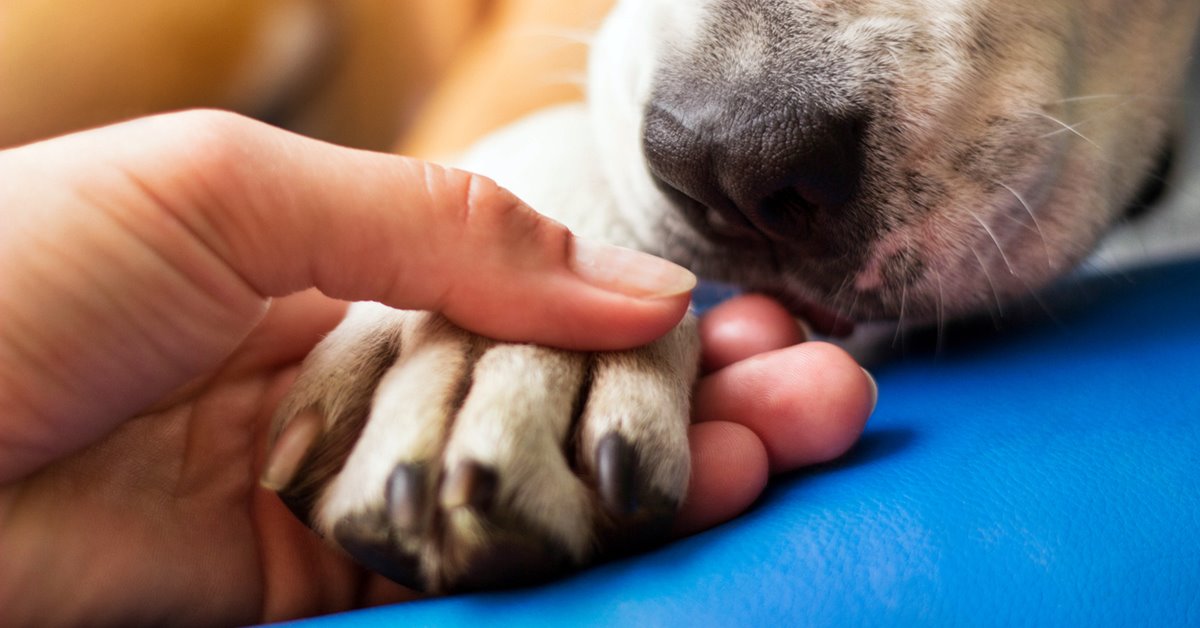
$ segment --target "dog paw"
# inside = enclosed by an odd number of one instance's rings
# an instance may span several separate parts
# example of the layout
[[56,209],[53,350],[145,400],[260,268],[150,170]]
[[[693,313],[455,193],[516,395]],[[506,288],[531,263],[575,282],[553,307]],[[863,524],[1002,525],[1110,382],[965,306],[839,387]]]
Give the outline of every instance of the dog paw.
[[541,580],[608,554],[634,549],[663,539],[684,495],[689,474],[688,401],[697,361],[696,333],[690,320],[659,341],[634,351],[588,354],[490,341],[464,331],[432,314],[391,310],[376,304],[356,304],[345,321],[311,353],[272,427],[272,447],[264,479],[302,519],[360,563],[400,583],[420,590],[441,591],[502,587]]

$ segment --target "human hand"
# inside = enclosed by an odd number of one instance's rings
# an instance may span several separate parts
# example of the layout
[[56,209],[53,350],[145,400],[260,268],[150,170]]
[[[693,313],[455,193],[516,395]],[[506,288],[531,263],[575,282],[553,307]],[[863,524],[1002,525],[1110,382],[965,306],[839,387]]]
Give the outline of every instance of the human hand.
[[[398,307],[436,309],[473,331],[505,339],[538,341],[573,348],[612,349],[644,343],[670,328],[685,311],[690,275],[640,255],[575,244],[567,230],[539,216],[484,179],[408,160],[330,147],[225,114],[205,112],[159,117],[0,153],[0,200],[5,226],[0,235],[0,507],[0,615],[4,623],[242,623],[332,611],[402,597],[404,592],[358,569],[296,522],[272,493],[259,488],[266,424],[302,356],[340,319],[346,304],[330,297],[379,300]],[[869,410],[870,386],[851,359],[826,345],[810,344],[745,360],[756,336],[781,326],[761,320],[763,308],[728,316],[755,331],[725,341],[728,365],[702,381],[696,406],[715,420],[693,426],[695,478],[679,529],[697,529],[736,514],[760,491],[767,472],[838,454],[855,439]],[[834,378],[804,399],[789,386],[763,413],[747,403],[774,388],[773,370],[785,363]],[[788,439],[786,427],[831,425],[810,445]],[[798,424],[789,413],[806,408]]]

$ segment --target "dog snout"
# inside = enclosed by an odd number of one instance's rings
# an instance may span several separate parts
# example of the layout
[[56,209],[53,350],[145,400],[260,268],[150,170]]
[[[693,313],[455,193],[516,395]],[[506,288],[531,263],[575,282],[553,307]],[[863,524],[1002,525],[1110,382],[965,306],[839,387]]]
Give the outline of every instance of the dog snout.
[[682,206],[689,206],[694,217],[703,223],[702,228],[729,235],[752,230],[776,239],[812,238],[814,226],[837,220],[838,214],[857,192],[862,171],[863,116],[835,112],[812,103],[778,103],[753,100],[753,95],[735,94],[725,97],[702,91],[683,94],[656,94],[646,107],[642,139],[647,165],[658,186]]

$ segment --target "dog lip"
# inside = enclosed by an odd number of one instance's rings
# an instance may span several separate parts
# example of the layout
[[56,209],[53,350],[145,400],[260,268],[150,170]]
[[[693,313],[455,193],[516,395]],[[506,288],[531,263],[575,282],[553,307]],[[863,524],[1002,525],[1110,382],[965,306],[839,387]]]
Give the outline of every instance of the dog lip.
[[853,319],[834,308],[822,304],[816,301],[800,296],[786,289],[766,289],[762,291],[778,300],[791,312],[818,333],[828,337],[837,338],[846,338],[854,331],[856,323]]
[[830,337],[843,338],[850,336],[855,328],[855,321],[842,315],[837,311],[823,306],[814,302],[805,302],[798,308],[797,313],[819,333]]

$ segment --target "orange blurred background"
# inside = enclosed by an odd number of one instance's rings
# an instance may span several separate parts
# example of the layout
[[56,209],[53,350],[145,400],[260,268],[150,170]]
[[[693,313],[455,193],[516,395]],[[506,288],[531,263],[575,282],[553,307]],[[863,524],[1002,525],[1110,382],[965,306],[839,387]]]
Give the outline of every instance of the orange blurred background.
[[588,37],[600,23],[613,0],[158,0],[9,0],[0,4],[0,147],[151,113],[194,107],[215,107],[238,111],[302,133],[344,145],[431,157],[453,154],[485,132],[541,106],[581,98]]

